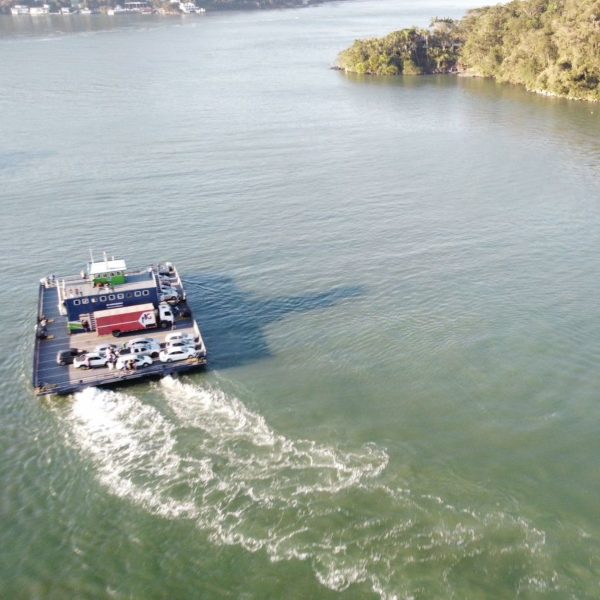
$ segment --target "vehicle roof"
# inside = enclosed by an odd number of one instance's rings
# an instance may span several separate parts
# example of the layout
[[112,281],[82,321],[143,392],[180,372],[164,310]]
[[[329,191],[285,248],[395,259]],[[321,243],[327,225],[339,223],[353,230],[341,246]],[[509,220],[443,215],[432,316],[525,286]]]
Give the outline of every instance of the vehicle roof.
[[154,310],[154,307],[152,303],[145,303],[147,304],[130,305],[122,307],[112,309],[108,309],[99,311],[95,311],[96,318],[108,317],[109,316],[114,316],[136,312],[149,312]]
[[88,274],[93,275],[100,274],[113,271],[126,271],[126,264],[124,260],[108,260],[102,261],[92,262],[88,263]]

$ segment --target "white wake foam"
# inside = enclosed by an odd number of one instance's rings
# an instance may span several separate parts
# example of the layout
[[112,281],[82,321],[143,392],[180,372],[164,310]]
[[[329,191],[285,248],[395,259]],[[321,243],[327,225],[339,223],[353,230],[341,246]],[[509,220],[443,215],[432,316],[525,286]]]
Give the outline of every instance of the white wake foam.
[[143,506],[153,513],[172,518],[197,516],[197,507],[190,491],[181,498],[173,497],[169,490],[181,487],[192,489],[197,485],[202,485],[212,477],[209,461],[182,457],[176,452],[172,426],[155,409],[140,402],[137,398],[125,394],[89,388],[75,395],[71,418],[74,438],[79,447],[93,460],[100,481],[115,495],[129,499]]
[[[203,450],[217,453],[222,457],[226,457],[233,468],[230,477],[246,482],[274,478],[275,490],[285,487],[285,497],[322,492],[334,493],[377,477],[387,466],[388,456],[385,450],[369,444],[356,452],[344,452],[331,445],[318,444],[309,440],[291,440],[275,432],[268,426],[263,417],[251,411],[241,402],[218,389],[202,388],[169,378],[161,380],[168,403],[181,422],[203,431]],[[270,487],[263,492],[266,501],[274,488]]]
[[[426,588],[442,598],[454,589],[465,561],[509,555],[529,567],[524,574],[556,589],[555,574],[539,566],[535,559],[544,553],[545,536],[522,519],[499,512],[483,513],[456,507],[434,496],[386,487],[381,479],[389,460],[386,451],[372,444],[348,452],[335,445],[290,439],[272,430],[262,416],[248,409],[242,402],[218,389],[187,384],[168,378],[159,384],[166,403],[159,410],[128,394],[91,390],[78,394],[69,417],[74,441],[92,461],[101,482],[113,493],[165,518],[192,518],[214,544],[236,544],[252,552],[264,550],[272,561],[309,560],[319,582],[338,592],[361,582],[386,600],[411,597],[417,594],[425,565],[433,575]],[[524,578],[521,590],[534,586]]]

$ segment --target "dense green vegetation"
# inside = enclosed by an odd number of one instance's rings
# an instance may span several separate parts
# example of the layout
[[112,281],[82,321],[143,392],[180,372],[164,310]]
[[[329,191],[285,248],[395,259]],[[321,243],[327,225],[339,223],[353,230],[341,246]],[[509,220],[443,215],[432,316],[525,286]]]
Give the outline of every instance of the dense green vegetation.
[[493,77],[500,81],[524,85],[529,90],[587,100],[600,100],[600,0],[514,0],[506,4],[472,10],[459,22],[434,20],[428,30],[409,29],[395,32],[383,38],[356,41],[353,46],[341,53],[338,60],[339,67],[347,71],[380,75],[412,74],[459,71],[478,76]]
[[339,67],[347,71],[364,74],[387,75],[449,72],[456,69],[461,40],[456,23],[449,19],[434,20],[430,29],[421,29],[413,28],[396,31],[383,38],[376,38],[356,41],[350,48],[339,54],[338,61]]

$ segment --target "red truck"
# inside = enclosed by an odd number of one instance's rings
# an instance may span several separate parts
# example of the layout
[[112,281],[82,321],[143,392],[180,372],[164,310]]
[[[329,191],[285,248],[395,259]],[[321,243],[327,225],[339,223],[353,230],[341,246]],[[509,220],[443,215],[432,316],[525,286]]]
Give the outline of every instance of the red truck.
[[158,322],[161,326],[165,326],[171,325],[174,321],[173,313],[168,304],[164,303],[159,304],[158,311],[151,302],[146,304],[137,305],[98,311],[94,313],[96,328],[98,335],[106,335],[111,334],[118,336],[122,333],[157,327],[157,318]]

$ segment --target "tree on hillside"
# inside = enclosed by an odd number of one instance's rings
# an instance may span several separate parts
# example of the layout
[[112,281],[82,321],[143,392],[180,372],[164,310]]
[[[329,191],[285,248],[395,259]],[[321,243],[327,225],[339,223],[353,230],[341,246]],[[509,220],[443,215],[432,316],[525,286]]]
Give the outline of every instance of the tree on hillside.
[[475,75],[495,78],[499,81],[525,85],[526,89],[589,100],[600,100],[600,0],[514,0],[508,3],[471,10],[459,23],[448,19],[433,19],[429,30],[409,29],[394,32],[383,38],[355,42],[353,46],[339,55],[339,66],[345,70],[380,75],[449,72],[458,67]]

